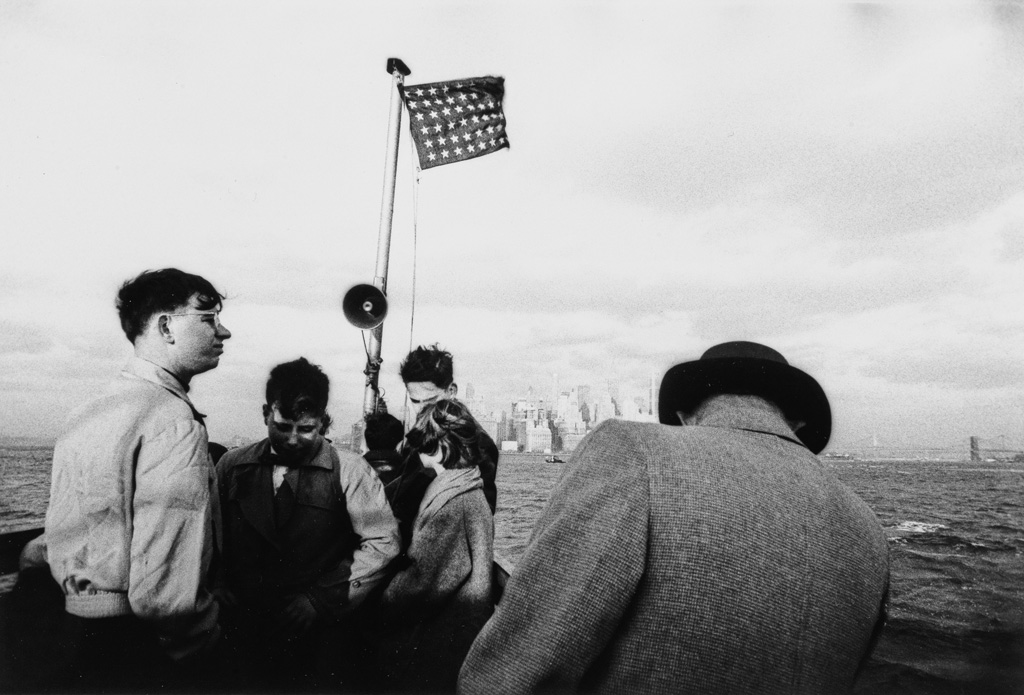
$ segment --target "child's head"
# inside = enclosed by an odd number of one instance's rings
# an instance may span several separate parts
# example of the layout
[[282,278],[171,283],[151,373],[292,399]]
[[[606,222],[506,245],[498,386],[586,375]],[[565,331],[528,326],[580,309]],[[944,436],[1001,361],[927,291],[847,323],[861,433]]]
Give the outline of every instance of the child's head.
[[365,426],[364,435],[367,448],[372,451],[381,450],[391,450],[396,448],[404,436],[404,428],[401,421],[391,414],[384,412],[375,412],[365,416]]
[[440,399],[425,406],[418,416],[416,423],[407,436],[407,444],[424,458],[440,455],[438,463],[446,469],[466,468],[476,464],[482,457],[480,445],[480,428],[467,408],[455,399]]

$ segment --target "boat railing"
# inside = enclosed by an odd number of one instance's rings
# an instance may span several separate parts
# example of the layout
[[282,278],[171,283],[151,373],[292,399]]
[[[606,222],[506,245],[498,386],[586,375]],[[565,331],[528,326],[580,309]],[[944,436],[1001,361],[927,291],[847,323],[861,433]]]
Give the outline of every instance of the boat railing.
[[[22,550],[28,542],[42,534],[44,528],[31,524],[20,527],[9,527],[0,531],[0,595],[8,593],[13,587],[17,579],[19,557]],[[505,586],[514,568],[514,563],[501,552],[496,551],[494,555],[492,582],[493,580],[495,604],[499,601],[504,592]]]

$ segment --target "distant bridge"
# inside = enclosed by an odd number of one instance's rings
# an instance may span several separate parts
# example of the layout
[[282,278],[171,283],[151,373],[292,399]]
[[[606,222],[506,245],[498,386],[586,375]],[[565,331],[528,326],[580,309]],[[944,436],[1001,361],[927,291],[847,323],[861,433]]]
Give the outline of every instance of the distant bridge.
[[850,446],[830,448],[827,453],[834,455],[847,455],[862,459],[907,459],[960,461],[973,460],[1002,460],[1009,461],[1017,459],[1024,460],[1024,447],[1014,443],[1008,436],[1001,435],[997,437],[965,437],[943,446],[924,447],[918,446],[891,446],[879,443],[876,437],[868,437]]

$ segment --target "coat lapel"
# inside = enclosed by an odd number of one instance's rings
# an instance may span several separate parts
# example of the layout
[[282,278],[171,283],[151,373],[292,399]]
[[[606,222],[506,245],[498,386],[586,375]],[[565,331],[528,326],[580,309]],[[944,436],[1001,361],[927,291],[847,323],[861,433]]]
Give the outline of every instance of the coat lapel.
[[280,548],[278,535],[275,528],[273,499],[274,495],[272,476],[273,466],[268,462],[263,462],[261,454],[269,447],[258,447],[253,459],[240,464],[237,479],[239,487],[239,506],[245,520],[276,548]]

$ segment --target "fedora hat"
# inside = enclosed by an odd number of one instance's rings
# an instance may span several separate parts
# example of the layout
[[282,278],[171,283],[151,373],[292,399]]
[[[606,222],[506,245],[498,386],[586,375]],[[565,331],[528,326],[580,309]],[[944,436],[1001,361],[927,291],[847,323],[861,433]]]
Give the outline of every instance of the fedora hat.
[[745,394],[761,396],[777,405],[788,419],[807,423],[795,434],[815,455],[824,449],[829,440],[831,428],[831,410],[824,391],[814,378],[789,364],[779,352],[761,344],[745,341],[735,341],[712,346],[698,360],[680,363],[668,370],[662,380],[659,401],[659,417],[661,424],[680,425],[676,412],[690,413],[707,397],[717,394]]

